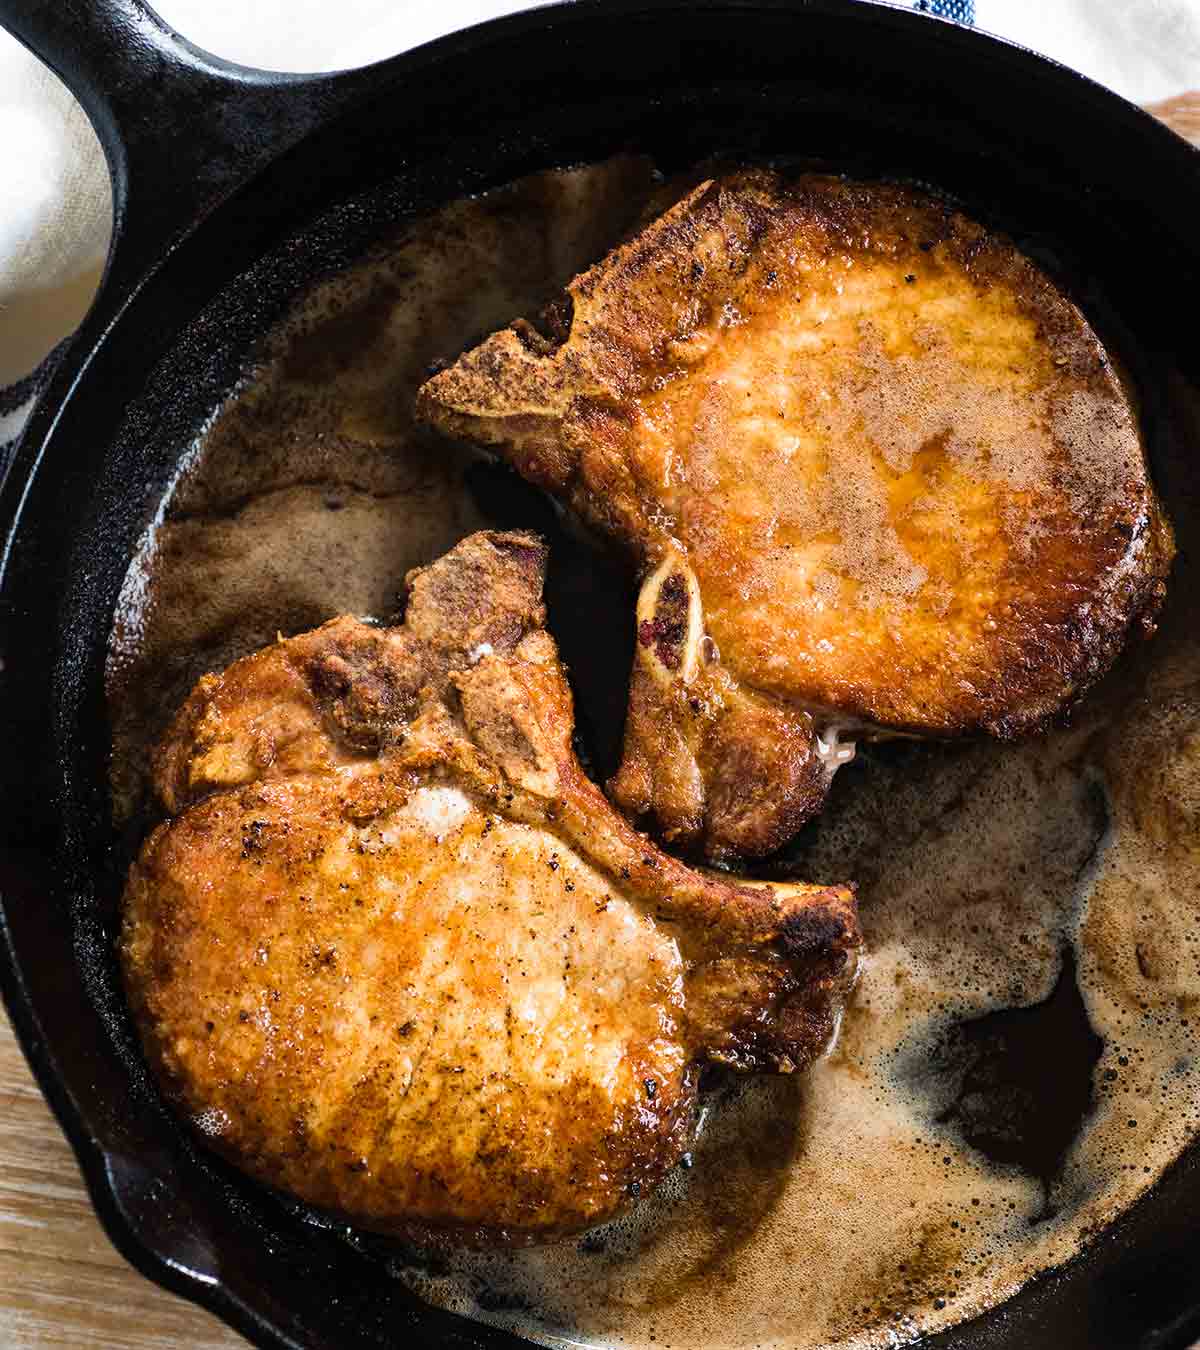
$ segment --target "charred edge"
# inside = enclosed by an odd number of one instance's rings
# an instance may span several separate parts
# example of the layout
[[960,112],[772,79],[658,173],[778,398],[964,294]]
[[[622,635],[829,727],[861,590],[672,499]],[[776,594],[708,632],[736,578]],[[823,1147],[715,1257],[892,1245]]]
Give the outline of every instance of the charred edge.
[[416,692],[406,687],[398,672],[388,666],[381,651],[342,647],[313,655],[299,667],[315,697],[331,734],[341,743],[357,751],[370,754],[378,753],[395,728],[409,721],[417,709]]
[[523,571],[532,576],[540,576],[544,569],[548,553],[547,544],[536,535],[492,535],[489,540],[498,553],[511,560]]
[[310,658],[306,665],[307,682],[319,698],[333,700],[345,697],[352,688],[352,670],[342,653],[322,652]]
[[538,313],[528,318],[518,320],[511,326],[522,344],[535,355],[544,357],[552,354],[568,341],[574,321],[574,300],[571,294],[565,292],[550,302]]
[[789,958],[813,960],[828,957],[839,970],[846,960],[845,946],[853,939],[852,926],[845,915],[830,907],[817,905],[808,907],[786,916],[780,926],[779,943]]

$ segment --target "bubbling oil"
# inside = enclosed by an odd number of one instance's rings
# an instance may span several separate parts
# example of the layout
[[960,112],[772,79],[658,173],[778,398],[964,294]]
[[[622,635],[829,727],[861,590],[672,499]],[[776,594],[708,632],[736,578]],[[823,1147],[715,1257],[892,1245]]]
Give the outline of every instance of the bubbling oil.
[[[806,1077],[715,1082],[688,1164],[626,1217],[579,1240],[521,1253],[387,1256],[388,1269],[429,1300],[549,1345],[857,1347],[898,1345],[987,1309],[1075,1251],[1132,1203],[1200,1132],[1196,1029],[1200,1006],[1200,576],[1190,541],[1200,536],[1200,399],[1179,383],[1158,482],[1183,544],[1158,638],[1126,656],[1068,727],[1013,745],[868,745],[838,776],[827,812],[803,833],[780,868],[816,881],[857,880],[869,954],[835,1051]],[[115,803],[126,818],[144,809],[148,752],[195,677],[273,639],[344,612],[387,617],[406,573],[481,525],[529,525],[551,535],[550,621],[571,666],[583,736],[601,774],[611,767],[620,727],[634,602],[628,579],[513,476],[421,437],[411,424],[412,395],[431,363],[450,358],[480,334],[533,309],[622,234],[655,188],[646,163],[627,159],[527,180],[410,226],[359,264],[315,286],[265,342],[252,373],[197,439],[126,580],[108,661]]]

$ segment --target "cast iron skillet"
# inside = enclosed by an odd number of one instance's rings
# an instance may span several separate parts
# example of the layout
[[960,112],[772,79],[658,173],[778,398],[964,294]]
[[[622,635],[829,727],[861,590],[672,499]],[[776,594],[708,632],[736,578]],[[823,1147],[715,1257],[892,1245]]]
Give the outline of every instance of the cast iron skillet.
[[[109,823],[102,665],[116,594],[134,545],[198,423],[229,389],[254,340],[304,283],[364,249],[389,221],[540,168],[640,147],[670,167],[718,150],[801,153],[923,179],[949,189],[1067,267],[1086,300],[1098,278],[1108,324],[1121,332],[1152,418],[1165,362],[1200,367],[1195,325],[1200,306],[1200,155],[1152,119],[1081,77],[1003,42],[903,10],[842,0],[582,0],[496,21],[363,71],[311,78],[239,70],[189,46],[135,0],[0,0],[0,21],[55,68],[82,100],[108,153],[115,193],[115,236],[103,290],[40,404],[0,492],[0,983],[26,1054],[77,1153],[98,1212],[115,1244],[144,1274],[208,1307],[262,1346],[513,1345],[512,1338],[419,1305],[387,1271],[387,1256],[335,1229],[315,1225],[196,1151],[161,1106],[145,1078],[116,989],[111,943],[123,857]],[[1200,1168],[1194,1154],[1064,1272],[1037,1280],[998,1312],[927,1342],[949,1347],[1173,1347],[1200,1333]]]

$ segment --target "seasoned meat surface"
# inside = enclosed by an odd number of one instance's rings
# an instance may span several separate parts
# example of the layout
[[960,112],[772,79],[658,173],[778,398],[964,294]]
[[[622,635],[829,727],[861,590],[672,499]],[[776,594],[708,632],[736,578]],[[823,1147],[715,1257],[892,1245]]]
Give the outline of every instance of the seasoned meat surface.
[[1121,376],[1080,310],[1011,243],[929,196],[905,187],[747,170],[704,183],[572,284],[539,331],[522,321],[490,338],[421,388],[418,412],[437,428],[494,449],[624,548],[645,577],[623,764],[610,788],[629,813],[651,813],[666,837],[721,856],[760,855],[779,847],[820,804],[841,752],[837,731],[947,737],[980,732],[1007,738],[1041,727],[1109,668],[1133,623],[1151,630],[1173,553],[1172,537],[1149,480],[1136,413]]
[[200,682],[176,718],[157,759],[157,788],[171,816],[150,835],[127,882],[120,949],[125,985],[149,1058],[167,1093],[211,1145],[255,1177],[379,1230],[477,1243],[524,1243],[574,1232],[610,1217],[662,1178],[688,1145],[702,1064],[783,1073],[806,1067],[828,1044],[854,970],[859,938],[852,891],[839,887],[745,885],[690,870],[634,831],[584,775],[571,749],[572,701],[541,608],[545,547],[531,534],[478,533],[411,578],[405,624],[382,630],[345,617],[265,649]]

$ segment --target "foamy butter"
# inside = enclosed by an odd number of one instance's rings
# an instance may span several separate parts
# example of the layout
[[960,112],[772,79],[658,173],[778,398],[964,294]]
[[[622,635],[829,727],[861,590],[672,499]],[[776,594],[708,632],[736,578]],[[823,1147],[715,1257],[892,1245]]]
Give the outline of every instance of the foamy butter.
[[[1193,1023],[1200,986],[1197,853],[1170,856],[1133,825],[1118,784],[1109,807],[1086,747],[1101,718],[1075,731],[1022,747],[978,747],[939,767],[938,780],[903,782],[884,768],[825,834],[812,862],[876,855],[862,906],[870,955],[835,1054],[801,1082],[753,1082],[714,1111],[714,1121],[694,1151],[694,1166],[619,1225],[546,1251],[460,1258],[438,1279],[409,1274],[426,1297],[546,1343],[692,1346],[731,1345],[891,1346],[984,1310],[1077,1250],[1083,1233],[1111,1221],[1175,1158],[1197,1130]],[[1103,1045],[1089,1077],[1093,1103],[1048,1187],[1018,1166],[999,1166],[965,1140],[960,1123],[945,1116],[962,1084],[954,1065],[937,1067],[949,1028],[995,1009],[1035,1004],[1055,988],[1065,951],[1076,952],[1083,1007]],[[1118,746],[1128,726],[1116,725],[1107,743]],[[1200,784],[1200,756],[1185,771]],[[1156,744],[1183,748],[1176,734]]]
[[[1200,1011],[1200,648],[1195,566],[1184,557],[1157,640],[1132,656],[1091,698],[1073,727],[1016,745],[904,746],[880,752],[832,807],[798,863],[815,880],[858,877],[869,956],[836,1052],[801,1084],[756,1082],[717,1109],[691,1170],[610,1231],[545,1251],[458,1259],[447,1276],[416,1281],[427,1297],[545,1343],[698,1346],[735,1346],[893,1346],[987,1310],[1039,1272],[1060,1263],[1131,1204],[1200,1132],[1195,1032]],[[1011,1107],[1018,1132],[1037,1135],[1035,1116],[1054,1107],[1067,1077],[1083,1072],[1080,1108],[1043,1178],[1003,1160],[1004,1110]],[[1190,416],[1181,394],[1174,453],[1158,474],[1181,539],[1199,528]],[[1048,1005],[1076,1003],[1083,1036],[1057,1041],[1062,1017],[986,1036],[989,1013]],[[1017,1058],[1041,1035],[1059,1059],[1043,1098],[1003,1079]],[[992,1149],[982,1148],[971,1114],[999,1110]],[[975,1060],[951,1049],[981,1027],[985,1032]]]
[[[525,1252],[462,1255],[426,1268],[397,1259],[389,1268],[430,1301],[551,1345],[856,1347],[896,1345],[989,1308],[1123,1211],[1200,1131],[1195,1035],[1200,998],[1200,575],[1184,547],[1160,634],[1092,695],[1072,728],[1014,745],[866,747],[839,775],[832,804],[795,860],[797,874],[822,881],[858,880],[869,955],[834,1053],[809,1075],[720,1083],[709,1099],[691,1160],[623,1220],[571,1242]],[[130,574],[110,662],[115,782],[127,808],[143,793],[147,749],[199,671],[341,612],[388,614],[407,568],[430,559],[489,517],[463,490],[464,459],[419,441],[408,420],[413,392],[431,361],[452,356],[474,336],[529,310],[618,236],[650,187],[645,171],[626,162],[542,178],[453,208],[401,235],[370,260],[315,287],[265,346],[258,372],[216,417]],[[1077,1083],[1078,1113],[1020,1159],[1004,1161],[1005,1146],[1044,1111],[1020,1056],[1040,1039],[1061,1051],[1061,1081]],[[1196,403],[1180,391],[1173,446],[1155,472],[1183,542],[1200,531]],[[435,793],[418,806],[440,828],[452,828],[455,801]],[[837,761],[849,747],[827,734],[825,752]],[[1008,1025],[999,1009],[1033,1009]]]

